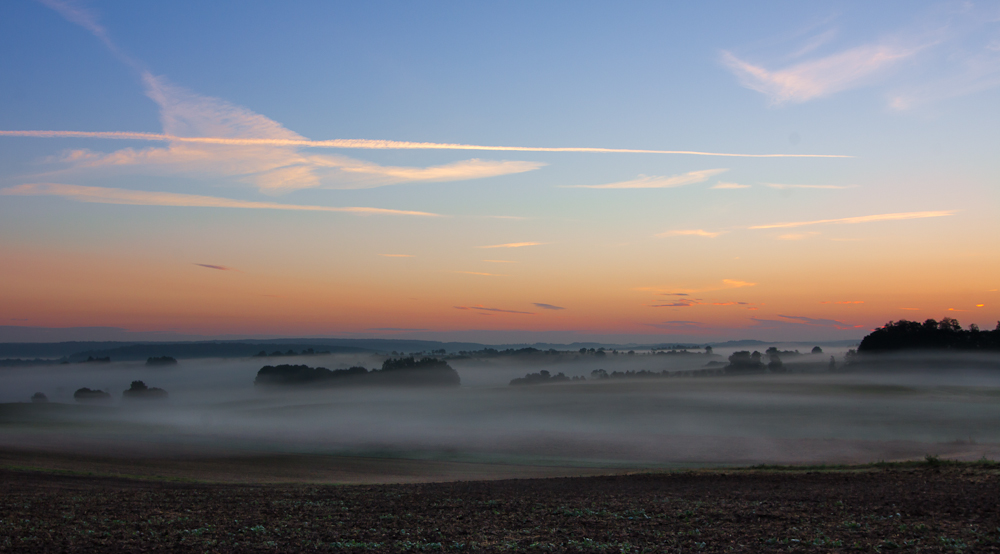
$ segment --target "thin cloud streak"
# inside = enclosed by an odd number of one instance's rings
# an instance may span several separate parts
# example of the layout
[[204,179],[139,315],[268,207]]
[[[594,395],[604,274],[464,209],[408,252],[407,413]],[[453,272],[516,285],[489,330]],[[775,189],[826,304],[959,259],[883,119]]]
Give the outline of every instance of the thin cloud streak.
[[754,226],[747,229],[762,229],[789,228],[813,225],[828,224],[851,224],[886,221],[916,219],[925,218],[942,217],[954,215],[957,210],[949,210],[945,211],[932,211],[897,213],[883,214],[845,218],[771,224]]
[[709,188],[716,189],[739,189],[750,188],[752,185],[741,184],[733,182],[720,182],[715,185]]
[[638,178],[633,180],[599,185],[567,185],[560,188],[618,189],[634,189],[667,188],[677,187],[706,181],[711,177],[729,170],[727,169],[710,169],[689,172],[684,174],[667,177],[663,176],[648,176],[642,175]]
[[99,40],[117,57],[125,63],[137,69],[140,64],[120,50],[110,38],[105,28],[99,23],[96,14],[70,1],[60,0],[38,0],[42,4],[58,13],[65,19],[84,28]]
[[541,152],[610,153],[640,153],[752,158],[853,158],[853,155],[827,154],[754,154],[677,150],[627,149],[580,147],[546,147],[494,146],[446,143],[413,142],[386,140],[351,139],[312,140],[303,139],[206,137],[189,137],[155,133],[133,132],[101,132],[26,130],[0,130],[0,136],[47,138],[81,138],[196,143],[235,146],[274,146],[343,149],[363,149],[374,150],[397,149],[466,150],[492,151]]
[[198,263],[194,263],[193,265],[216,270],[225,271],[237,271],[234,269],[229,267],[217,265]]
[[82,202],[123,205],[220,208],[263,209],[353,213],[361,215],[403,215],[433,217],[442,217],[438,214],[425,212],[363,207],[333,207],[283,204],[270,202],[245,201],[205,196],[174,193],[142,191],[50,183],[34,183],[21,185],[0,189],[0,195],[15,196],[58,196]]
[[455,309],[464,310],[468,310],[485,312],[504,313],[527,315],[536,315],[535,313],[531,312],[509,310],[479,306],[454,306]]
[[566,308],[549,304],[543,303],[533,303],[533,305],[539,308],[547,310],[562,310],[566,309]]

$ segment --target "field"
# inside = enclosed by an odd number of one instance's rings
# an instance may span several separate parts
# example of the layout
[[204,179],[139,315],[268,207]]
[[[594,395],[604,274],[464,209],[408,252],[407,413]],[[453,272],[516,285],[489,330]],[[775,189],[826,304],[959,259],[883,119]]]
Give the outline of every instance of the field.
[[[1000,469],[993,460],[1000,459],[1000,374],[959,367],[946,373],[831,373],[595,380],[528,387],[507,387],[510,378],[545,367],[478,362],[458,366],[464,386],[450,389],[256,390],[251,383],[259,362],[248,360],[196,360],[165,371],[127,362],[91,367],[9,368],[0,406],[0,551],[378,552],[429,551],[725,552],[792,551],[881,552],[886,551],[979,552],[1000,550]],[[136,378],[171,391],[168,402],[78,404],[69,397],[77,386],[97,386],[117,393]],[[588,375],[592,366],[567,364],[550,369]],[[49,403],[25,403],[34,390],[47,393]],[[354,360],[328,357],[331,368]]]
[[1000,552],[1000,479],[995,464],[939,463],[933,458],[924,463],[890,464],[835,470],[707,470],[610,476],[388,485],[214,484],[60,474],[49,472],[0,470],[0,551],[34,552],[151,551],[204,552],[395,552],[407,551],[568,552],[881,552],[891,550],[934,552]]

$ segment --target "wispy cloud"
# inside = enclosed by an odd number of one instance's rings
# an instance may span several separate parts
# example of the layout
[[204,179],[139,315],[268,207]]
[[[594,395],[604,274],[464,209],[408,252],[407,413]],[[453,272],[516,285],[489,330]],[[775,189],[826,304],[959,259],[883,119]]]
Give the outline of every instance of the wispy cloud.
[[727,66],[744,86],[767,96],[773,105],[802,102],[865,86],[881,86],[891,109],[906,110],[927,103],[968,95],[1000,86],[1000,42],[994,37],[998,11],[993,3],[936,3],[923,10],[914,10],[914,23],[866,43],[836,50],[825,47],[830,54],[804,58],[833,40],[836,30],[832,29],[811,38],[803,45],[790,47],[792,54],[771,56],[771,63],[759,64],[751,63],[729,52],[722,52],[722,63]]
[[385,327],[379,328],[371,328],[367,329],[368,331],[391,332],[406,332],[425,331],[430,330],[426,328],[407,328]]
[[[139,72],[149,97],[159,105],[163,133],[94,133],[31,131],[0,132],[0,136],[77,137],[158,141],[168,143],[166,148],[124,149],[109,153],[77,150],[66,153],[58,159],[68,167],[62,171],[137,171],[183,175],[206,178],[226,177],[254,185],[261,191],[279,193],[308,188],[360,189],[402,183],[470,180],[535,170],[545,165],[541,162],[501,161],[473,159],[432,167],[390,167],[340,156],[322,155],[301,151],[305,147],[322,147],[264,116],[221,99],[204,96],[171,84],[163,76],[154,76],[117,48],[93,13],[65,0],[42,0],[70,21],[83,27],[104,43],[117,57]],[[348,144],[330,145],[325,147],[349,148]]]
[[736,182],[718,182],[718,183],[709,188],[716,189],[741,189],[750,188],[751,185],[735,183]]
[[664,307],[689,307],[702,304],[703,303],[692,299],[680,299],[672,302],[651,305],[651,307],[657,308]]
[[834,304],[843,305],[858,304],[862,304],[865,302],[863,301],[821,301],[820,304]]
[[52,130],[0,130],[0,136],[13,136],[43,138],[80,138],[190,143],[196,144],[234,146],[272,146],[337,149],[386,150],[454,150],[532,152],[611,153],[632,153],[689,155],[719,157],[758,158],[853,158],[853,155],[831,154],[758,154],[679,150],[629,149],[579,147],[552,147],[498,146],[445,143],[413,142],[375,139],[344,139],[312,140],[304,138],[234,138],[222,136],[179,136],[165,133],[123,132],[95,132]]
[[664,296],[688,296],[692,294],[707,292],[711,292],[730,289],[756,286],[757,283],[750,282],[732,279],[722,279],[721,284],[711,285],[706,287],[698,288],[685,289],[677,287],[637,287],[632,290],[641,291],[651,291]]
[[725,233],[723,231],[711,232],[700,229],[696,229],[694,230],[674,230],[661,233],[654,236],[661,237],[686,236],[695,236],[713,238]]
[[477,247],[480,248],[489,249],[496,248],[516,248],[532,246],[541,245],[547,244],[548,243],[534,242],[519,242],[517,243],[510,243],[482,246]]
[[246,201],[206,196],[161,192],[142,191],[73,185],[50,183],[34,183],[21,185],[0,189],[0,195],[17,196],[57,196],[83,202],[124,205],[187,207],[256,209],[263,209],[354,213],[361,215],[400,215],[438,217],[440,215],[426,212],[363,207],[333,207],[285,204],[269,202]]
[[444,182],[486,178],[535,170],[546,164],[539,162],[470,159],[432,167],[407,167],[385,166],[341,156],[308,153],[295,144],[305,139],[266,117],[220,99],[200,95],[169,83],[165,78],[142,73],[147,95],[158,104],[168,146],[142,149],[125,148],[111,153],[76,150],[65,153],[59,160],[74,170],[137,170],[158,173],[229,177],[256,186],[263,192],[278,193],[308,188],[358,189],[413,182]]
[[729,170],[725,169],[711,169],[688,172],[684,174],[672,176],[642,176],[633,180],[597,185],[568,185],[561,188],[619,189],[671,188],[703,182],[716,175]]
[[897,213],[881,214],[865,216],[797,222],[781,223],[752,226],[748,229],[759,229],[792,228],[812,225],[829,224],[851,224],[875,222],[941,217],[950,216],[955,214],[957,210],[946,210],[944,211],[930,211]]
[[797,323],[815,326],[826,326],[835,328],[841,330],[845,330],[862,328],[862,325],[853,325],[836,320],[817,318],[813,318],[802,316],[793,316],[778,314],[778,317]]
[[229,267],[218,265],[207,264],[197,263],[192,264],[194,265],[215,270],[228,271],[235,271],[234,269]]
[[859,185],[813,185],[793,184],[763,183],[765,186],[776,189],[828,189],[835,190],[857,188]]
[[798,63],[779,70],[769,70],[745,61],[726,51],[722,52],[722,61],[737,77],[742,85],[768,96],[774,106],[788,102],[800,103],[866,84],[889,67],[914,55],[920,50],[921,46],[909,47],[892,44],[873,44],[860,46],[832,55]]
[[526,315],[536,315],[535,313],[522,311],[508,310],[503,309],[479,306],[455,306],[454,309],[499,313],[504,313]]
[[70,0],[38,0],[44,5],[55,11],[67,20],[82,27],[88,31],[104,44],[114,55],[124,62],[134,67],[138,66],[137,62],[120,50],[110,38],[106,30],[99,22],[97,15],[92,11]]
[[541,303],[533,303],[533,305],[539,308],[547,310],[564,310],[565,308],[549,304]]

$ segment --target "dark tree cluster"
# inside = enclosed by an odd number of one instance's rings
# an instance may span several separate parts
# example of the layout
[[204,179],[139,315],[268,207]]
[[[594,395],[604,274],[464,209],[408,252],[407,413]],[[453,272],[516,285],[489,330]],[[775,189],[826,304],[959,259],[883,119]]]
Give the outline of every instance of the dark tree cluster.
[[258,371],[254,384],[266,386],[273,385],[308,385],[325,387],[353,385],[372,386],[460,386],[459,374],[444,361],[434,358],[423,358],[418,360],[412,357],[385,360],[381,369],[368,370],[363,367],[357,366],[345,369],[330,370],[322,367],[312,368],[305,365],[291,365],[265,366]]
[[615,379],[625,379],[636,378],[640,379],[682,377],[698,377],[720,375],[722,371],[710,369],[704,369],[677,371],[670,371],[664,370],[660,371],[640,370],[616,371],[609,373],[603,369],[598,369],[591,372],[591,378],[596,380]]
[[297,352],[291,349],[283,352],[275,350],[269,354],[264,349],[251,357],[279,357],[304,356],[331,354],[329,351],[316,351],[312,348],[308,348]]
[[577,381],[585,380],[583,376],[570,378],[561,372],[553,376],[548,370],[542,370],[537,373],[528,373],[525,377],[512,379],[509,384],[513,386],[528,385],[534,385],[550,383]]
[[150,366],[165,366],[176,365],[178,361],[174,358],[169,356],[162,356],[158,357],[148,357],[145,365]]
[[354,376],[367,375],[368,369],[359,366],[346,369],[331,370],[321,367],[313,368],[306,365],[293,365],[285,364],[276,366],[266,366],[260,369],[254,382],[255,385],[303,385],[330,381],[339,378],[348,378]]
[[122,392],[122,398],[127,400],[130,399],[167,399],[168,393],[163,389],[154,387],[150,388],[142,381],[131,381],[130,388]]
[[[485,358],[508,357],[525,357],[529,356],[533,357],[548,356],[565,354],[568,352],[559,351],[554,349],[542,350],[532,347],[528,347],[517,349],[510,348],[502,350],[488,347],[480,350],[468,351],[459,351],[456,357],[461,358]],[[434,351],[435,354],[440,351]]]
[[108,357],[100,357],[88,356],[84,363],[110,363],[112,358]]
[[765,367],[762,361],[762,356],[760,352],[756,351],[752,353],[748,351],[738,351],[729,356],[729,364],[725,369],[726,372],[735,374],[744,373],[756,373],[763,372]]
[[[729,363],[724,369],[727,374],[744,374],[769,372],[774,373],[783,373],[787,371],[779,355],[799,355],[799,351],[780,351],[775,347],[769,347],[762,356],[761,352],[738,351],[728,357]],[[766,354],[767,362],[763,361]]]
[[882,327],[873,331],[862,340],[858,349],[859,353],[872,353],[919,349],[956,350],[1000,350],[1000,321],[994,331],[982,331],[975,323],[964,329],[954,318],[945,318],[940,321],[928,319],[922,323],[904,320],[889,322]]
[[93,390],[85,387],[77,390],[74,394],[74,399],[79,402],[100,402],[109,401],[111,397],[110,393],[100,390]]

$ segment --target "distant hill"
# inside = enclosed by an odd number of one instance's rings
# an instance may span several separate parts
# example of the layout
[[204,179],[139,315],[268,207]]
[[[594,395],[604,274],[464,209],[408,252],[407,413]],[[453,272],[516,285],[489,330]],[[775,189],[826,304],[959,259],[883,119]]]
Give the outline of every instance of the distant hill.
[[296,355],[311,349],[316,352],[345,353],[375,353],[391,355],[424,354],[435,356],[464,352],[551,350],[566,351],[577,351],[581,348],[635,350],[680,348],[701,349],[709,345],[718,348],[738,348],[777,344],[809,346],[855,346],[857,340],[801,342],[745,340],[701,343],[615,344],[610,343],[578,342],[567,344],[546,343],[487,345],[478,343],[385,339],[364,339],[298,338],[300,339],[184,341],[162,342],[87,342],[79,341],[48,343],[36,342],[0,343],[0,366],[19,365],[37,365],[54,361],[81,362],[89,358],[111,358],[112,362],[145,360],[152,357],[171,357],[179,360],[210,357],[250,357],[263,351],[270,355],[285,355],[291,349]]

